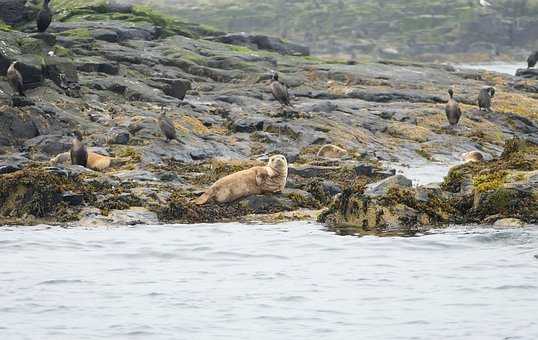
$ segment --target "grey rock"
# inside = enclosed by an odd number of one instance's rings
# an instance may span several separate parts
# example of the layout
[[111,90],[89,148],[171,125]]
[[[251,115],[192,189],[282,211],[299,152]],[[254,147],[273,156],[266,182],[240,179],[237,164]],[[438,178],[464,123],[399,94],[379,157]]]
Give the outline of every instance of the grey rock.
[[109,133],[108,143],[111,144],[115,144],[124,145],[128,144],[130,139],[130,135],[128,131],[122,129],[116,128],[112,128],[110,132]]
[[286,42],[278,38],[261,35],[252,35],[244,33],[238,34],[228,34],[211,38],[211,40],[229,44],[241,45],[256,49],[272,51],[284,54],[303,56],[311,55],[308,47],[307,47],[292,43]]
[[512,228],[520,228],[526,226],[525,222],[515,218],[505,218],[503,219],[497,220],[494,224],[495,227]]
[[408,179],[402,175],[397,175],[385,179],[379,182],[371,184],[367,188],[365,192],[366,195],[374,197],[379,196],[385,195],[391,188],[412,188],[412,181]]
[[30,19],[33,12],[26,6],[27,0],[0,0],[0,8],[2,9],[0,12],[0,19],[6,23],[10,25],[18,24],[26,21]]

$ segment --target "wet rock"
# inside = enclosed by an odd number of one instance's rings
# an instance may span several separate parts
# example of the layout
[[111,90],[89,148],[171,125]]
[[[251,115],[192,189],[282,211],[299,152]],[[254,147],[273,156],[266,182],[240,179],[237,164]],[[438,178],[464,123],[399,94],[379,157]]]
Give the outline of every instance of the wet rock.
[[44,43],[50,47],[54,46],[56,44],[57,40],[55,35],[50,33],[44,32],[46,33],[37,33],[30,35],[31,38],[43,41]]
[[357,176],[365,176],[370,177],[373,175],[374,171],[374,170],[373,166],[364,164],[358,164],[354,169]]
[[0,19],[6,23],[10,25],[18,24],[26,21],[30,19],[32,15],[31,9],[26,6],[27,0],[0,0],[0,8],[2,9],[0,12]]
[[296,175],[305,178],[323,177],[321,178],[327,177],[332,174],[341,169],[339,166],[324,166],[308,165],[300,166],[292,165],[288,167],[288,175]]
[[533,68],[529,69],[525,68],[526,69],[517,69],[515,75],[519,77],[526,78],[534,79],[538,79],[538,69]]
[[21,170],[21,167],[17,165],[7,164],[8,165],[2,164],[0,164],[0,175],[6,174],[18,171],[19,170]]
[[526,224],[522,221],[516,218],[506,218],[498,220],[494,223],[495,228],[496,227],[511,228],[520,228],[525,226]]
[[47,160],[51,156],[55,156],[68,150],[71,146],[71,140],[69,137],[58,135],[41,135],[27,140],[24,144],[24,149],[31,152],[35,154],[43,154],[47,155]]
[[112,128],[110,132],[109,133],[108,143],[111,144],[115,144],[124,145],[128,144],[130,139],[130,135],[128,131],[122,129],[116,128]]
[[186,97],[187,91],[191,89],[191,83],[189,80],[181,79],[157,78],[152,78],[150,85],[157,88],[161,89],[166,95],[182,100]]
[[111,225],[122,226],[127,226],[143,224],[147,224],[156,225],[160,223],[156,214],[145,208],[139,207],[132,207],[125,210],[113,210],[109,211],[107,216],[103,216],[98,209],[90,208],[91,209],[86,209],[81,213],[82,217],[78,224],[85,227],[96,226],[107,226]]
[[129,40],[152,40],[158,37],[158,28],[150,24],[141,22],[137,23],[131,23],[124,21],[107,20],[107,21],[96,22],[92,21],[72,22],[55,22],[49,29],[50,32],[63,34],[68,36],[72,32],[84,30],[86,32],[94,39],[110,42],[117,42]]
[[408,179],[402,175],[397,175],[388,178],[376,183],[370,184],[365,192],[365,194],[372,197],[385,195],[392,188],[412,188],[412,181]]
[[27,97],[15,95],[11,97],[11,103],[13,107],[24,107],[31,106],[35,105],[35,104],[34,100],[28,97]]
[[283,54],[302,56],[307,56],[311,54],[307,47],[296,44],[285,42],[281,39],[262,35],[252,35],[244,33],[240,34],[229,34],[212,38],[211,40],[229,44],[240,45],[255,49],[265,50],[277,52]]
[[256,131],[260,131],[264,129],[265,122],[267,121],[267,118],[262,116],[245,115],[237,113],[232,113],[228,118],[228,123],[229,129],[235,132],[242,132],[251,133]]
[[121,171],[114,173],[114,177],[115,177],[123,181],[146,182],[158,181],[158,179],[152,172],[144,170],[134,170],[132,171]]
[[5,109],[7,110],[0,110],[0,146],[5,145],[5,146],[16,145],[22,141],[39,136],[40,133],[37,124],[31,116],[24,114],[10,108]]
[[62,200],[68,204],[72,206],[77,206],[82,204],[84,200],[84,198],[82,194],[76,193],[69,191],[67,191],[62,194]]
[[119,75],[120,66],[119,64],[102,59],[98,58],[81,58],[77,60],[76,65],[77,70],[82,72],[95,73],[103,73],[111,75]]
[[251,211],[258,214],[262,213],[269,213],[279,211],[287,211],[291,210],[293,206],[293,202],[289,199],[281,195],[254,195],[256,196],[251,196],[244,199],[239,202],[242,207]]

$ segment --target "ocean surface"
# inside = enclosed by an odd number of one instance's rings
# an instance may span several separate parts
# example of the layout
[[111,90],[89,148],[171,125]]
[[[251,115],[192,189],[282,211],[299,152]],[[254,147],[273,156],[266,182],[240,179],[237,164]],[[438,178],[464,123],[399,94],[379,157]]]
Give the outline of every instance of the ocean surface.
[[231,224],[143,226],[87,229],[50,227],[0,227],[0,297],[0,339],[228,339],[232,340],[251,339],[523,339],[538,339],[538,227],[509,230],[466,228],[449,229],[411,238],[338,236],[318,224],[304,222],[275,225],[251,225]]

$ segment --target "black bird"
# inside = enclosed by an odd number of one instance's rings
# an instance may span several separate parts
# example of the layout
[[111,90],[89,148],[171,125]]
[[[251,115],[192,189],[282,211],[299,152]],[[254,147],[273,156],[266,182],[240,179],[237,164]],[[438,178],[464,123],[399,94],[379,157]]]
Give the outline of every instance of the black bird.
[[448,91],[450,97],[445,107],[445,112],[451,128],[455,128],[459,121],[462,114],[458,103],[453,97],[454,93],[452,88],[451,87]]
[[272,72],[272,77],[270,86],[271,90],[271,91],[275,99],[283,106],[289,106],[293,107],[294,106],[290,103],[290,99],[287,87],[281,83],[279,81],[279,77],[277,72],[273,71]]
[[538,51],[537,51],[535,52],[534,52],[529,56],[527,60],[528,66],[529,69],[535,67],[538,61]]
[[24,92],[24,85],[23,78],[20,72],[19,72],[16,67],[20,63],[16,61],[12,63],[11,64],[8,69],[6,75],[9,85],[12,87],[13,91],[17,93],[21,96],[26,96]]
[[85,167],[87,166],[88,154],[87,149],[84,143],[82,142],[83,140],[82,134],[78,131],[74,131],[73,134],[74,137],[72,141],[72,145],[70,151],[71,165],[80,165]]
[[49,4],[50,0],[44,0],[42,8],[39,12],[37,16],[37,25],[38,31],[42,33],[46,31],[50,24],[51,24],[53,15],[51,9],[49,8]]
[[491,111],[491,100],[494,96],[495,94],[495,90],[493,87],[487,86],[489,87],[483,87],[480,91],[478,99],[478,103],[480,110],[484,109],[486,111]]
[[172,140],[177,140],[179,143],[184,144],[177,136],[175,127],[172,121],[166,116],[166,112],[164,107],[161,107],[161,113],[158,119],[159,126],[161,130],[161,131],[165,137],[167,143],[171,141]]

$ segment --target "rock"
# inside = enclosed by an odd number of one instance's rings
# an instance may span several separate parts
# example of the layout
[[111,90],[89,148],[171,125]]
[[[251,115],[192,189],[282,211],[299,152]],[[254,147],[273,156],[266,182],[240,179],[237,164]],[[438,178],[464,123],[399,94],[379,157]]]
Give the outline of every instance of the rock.
[[191,83],[189,80],[181,79],[156,78],[155,78],[152,78],[150,85],[157,88],[161,89],[166,95],[182,100],[185,98],[187,91],[191,89]]
[[324,166],[306,165],[302,166],[290,165],[288,168],[288,175],[295,175],[300,176],[304,178],[308,178],[319,177],[325,178],[337,171],[341,169],[340,167],[336,166]]
[[43,41],[47,46],[51,47],[55,45],[57,41],[56,37],[55,35],[50,33],[45,32],[43,33],[37,33],[30,35],[31,38]]
[[76,67],[78,71],[92,73],[103,73],[111,75],[119,75],[120,65],[117,63],[110,62],[104,59],[98,58],[79,58],[76,62]]
[[385,195],[391,188],[412,188],[412,181],[408,179],[402,175],[397,175],[385,179],[379,182],[369,185],[365,193],[366,195],[374,197],[379,196]]
[[78,98],[81,96],[80,91],[80,85],[76,66],[72,61],[66,58],[55,57],[47,56],[45,59],[45,71],[46,77],[54,82],[59,87],[65,91],[68,96]]
[[310,55],[309,48],[301,45],[285,42],[281,39],[262,35],[252,35],[244,33],[238,34],[228,34],[211,38],[211,40],[228,44],[241,45],[246,46],[250,48],[264,50],[272,51],[287,55],[306,56]]
[[255,196],[250,196],[240,201],[239,203],[242,207],[251,211],[258,214],[262,213],[269,213],[279,211],[287,211],[292,210],[293,204],[291,200],[281,195],[253,195]]
[[14,172],[21,170],[21,167],[14,165],[9,164],[7,165],[0,164],[0,175],[6,174]]
[[31,106],[35,105],[35,102],[31,98],[22,96],[14,95],[11,98],[11,103],[13,107],[24,107]]
[[512,228],[518,228],[525,227],[526,224],[522,221],[518,219],[514,218],[505,218],[503,219],[497,220],[494,224],[495,227]]
[[370,177],[373,175],[374,171],[373,166],[369,165],[362,164],[358,164],[354,169],[357,176],[363,176]]
[[130,139],[130,135],[128,131],[122,129],[116,128],[112,128],[109,133],[108,143],[111,144],[127,145],[128,144]]
[[264,129],[265,122],[267,121],[267,118],[262,116],[256,116],[250,115],[246,116],[238,113],[232,113],[228,118],[228,128],[234,132],[240,132],[251,133],[256,131],[260,131]]
[[106,217],[101,215],[99,209],[89,208],[84,209],[81,214],[82,218],[77,224],[86,227],[107,226],[111,225],[122,226],[129,226],[143,224],[148,225],[146,224],[156,225],[160,223],[156,214],[143,207],[132,207],[125,210],[111,210]]
[[538,69],[533,68],[529,69],[525,68],[526,69],[517,69],[515,76],[526,78],[538,79]]
[[24,149],[33,153],[42,154],[48,155],[47,159],[51,156],[55,156],[66,151],[70,149],[71,145],[71,140],[69,137],[58,135],[42,135],[27,140],[24,144]]
[[0,19],[6,23],[10,25],[18,24],[26,21],[31,18],[32,12],[30,8],[26,7],[27,0],[0,0],[0,8],[2,9],[0,12]]
[[121,171],[114,173],[114,177],[115,177],[123,181],[146,182],[158,181],[158,179],[152,172],[144,170],[134,170],[132,171]]
[[77,206],[82,204],[84,199],[83,200],[83,195],[69,191],[67,191],[62,194],[62,200],[72,206]]

